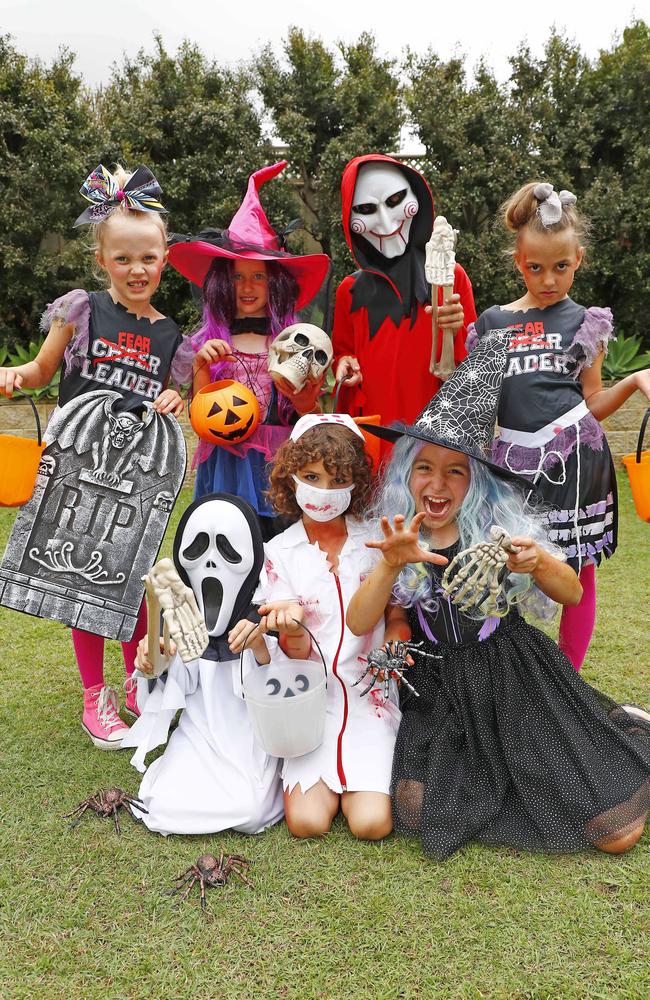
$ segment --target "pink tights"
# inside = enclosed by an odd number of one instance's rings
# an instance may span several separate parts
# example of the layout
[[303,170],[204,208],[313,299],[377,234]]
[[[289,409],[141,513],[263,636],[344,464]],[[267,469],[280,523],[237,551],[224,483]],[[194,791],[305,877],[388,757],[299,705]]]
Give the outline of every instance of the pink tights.
[[564,606],[561,617],[558,643],[560,648],[570,661],[576,670],[580,670],[584,661],[594,629],[596,613],[595,565],[591,563],[583,566],[579,578],[583,588],[583,595],[579,604],[575,606]]
[[[103,665],[104,653],[104,637],[85,631],[72,628],[72,640],[84,689],[103,683],[104,677]],[[139,611],[137,622],[133,637],[130,641],[121,643],[127,678],[131,675],[134,669],[134,661],[139,640],[145,635],[147,628],[147,617],[146,606],[143,601]]]

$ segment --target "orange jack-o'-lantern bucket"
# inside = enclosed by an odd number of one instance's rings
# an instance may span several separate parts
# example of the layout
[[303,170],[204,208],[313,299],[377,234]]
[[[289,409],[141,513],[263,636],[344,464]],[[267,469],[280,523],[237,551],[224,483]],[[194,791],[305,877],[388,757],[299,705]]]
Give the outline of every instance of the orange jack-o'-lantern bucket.
[[643,521],[650,522],[650,450],[642,450],[646,428],[650,415],[650,406],[646,411],[641,424],[636,453],[625,455],[622,459],[627,471],[637,514]]
[[246,441],[254,432],[260,423],[260,409],[258,401],[253,392],[242,383],[231,379],[224,379],[207,385],[198,391],[192,400],[189,410],[190,422],[195,432],[203,441],[215,445],[236,445]]
[[33,494],[40,461],[46,442],[42,441],[40,420],[35,406],[31,398],[25,394],[21,393],[31,405],[35,419],[37,431],[37,440],[6,434],[0,434],[0,506],[9,507],[16,507],[27,503]]

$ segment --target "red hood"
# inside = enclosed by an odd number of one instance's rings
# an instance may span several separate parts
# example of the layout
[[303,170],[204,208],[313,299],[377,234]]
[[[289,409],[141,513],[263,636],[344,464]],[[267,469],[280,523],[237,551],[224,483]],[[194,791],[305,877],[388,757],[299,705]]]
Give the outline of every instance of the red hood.
[[350,215],[358,173],[362,165],[371,162],[387,163],[398,167],[405,175],[418,198],[419,210],[413,221],[408,245],[416,245],[422,249],[431,236],[435,214],[434,201],[431,191],[423,175],[412,167],[390,156],[382,154],[368,154],[351,159],[344,168],[341,184],[342,208],[342,224],[347,244],[358,266],[363,269],[370,267],[373,271],[377,270],[376,260],[369,261],[364,248],[372,249],[370,244],[363,237],[350,233]]

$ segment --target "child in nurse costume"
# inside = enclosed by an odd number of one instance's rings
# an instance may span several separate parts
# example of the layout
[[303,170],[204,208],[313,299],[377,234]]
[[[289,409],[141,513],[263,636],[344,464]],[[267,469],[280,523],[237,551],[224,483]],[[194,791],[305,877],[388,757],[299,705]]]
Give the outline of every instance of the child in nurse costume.
[[[371,472],[362,434],[348,415],[326,414],[304,416],[297,422],[288,441],[279,449],[270,478],[270,498],[278,513],[298,518],[288,529],[266,543],[265,580],[258,595],[265,601],[258,611],[263,616],[255,638],[258,642],[267,630],[278,630],[281,650],[290,658],[319,658],[301,624],[303,620],[321,645],[328,671],[327,714],[323,744],[307,755],[283,761],[282,774],[287,824],[296,837],[325,835],[340,808],[355,836],[373,841],[391,832],[390,779],[393,750],[400,717],[395,690],[387,700],[379,689],[362,698],[363,685],[353,686],[365,669],[368,652],[384,643],[384,619],[358,638],[345,625],[347,604],[379,557],[366,546],[371,529],[359,518],[370,496]],[[251,625],[243,621],[231,635],[231,648],[239,649]]]

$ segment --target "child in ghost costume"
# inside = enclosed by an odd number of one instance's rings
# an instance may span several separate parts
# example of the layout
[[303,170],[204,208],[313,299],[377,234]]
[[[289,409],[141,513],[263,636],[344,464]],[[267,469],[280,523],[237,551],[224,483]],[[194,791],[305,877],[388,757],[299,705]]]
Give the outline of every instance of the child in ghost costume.
[[[193,591],[209,635],[209,644],[200,658],[185,664],[176,653],[166,673],[153,683],[140,679],[138,697],[141,714],[122,745],[137,748],[131,763],[145,773],[138,794],[148,812],[141,817],[149,829],[164,834],[200,834],[232,829],[251,834],[260,832],[283,817],[283,803],[278,760],[267,755],[255,739],[241,691],[239,656],[228,648],[227,634],[238,621],[255,613],[250,605],[264,561],[263,544],[257,518],[248,503],[227,494],[212,494],[194,501],[182,516],[174,541],[174,562],[181,578]],[[149,751],[166,742],[172,720],[180,709],[182,714],[163,754],[145,770],[144,757]],[[252,651],[244,652],[244,671],[254,666]]]

